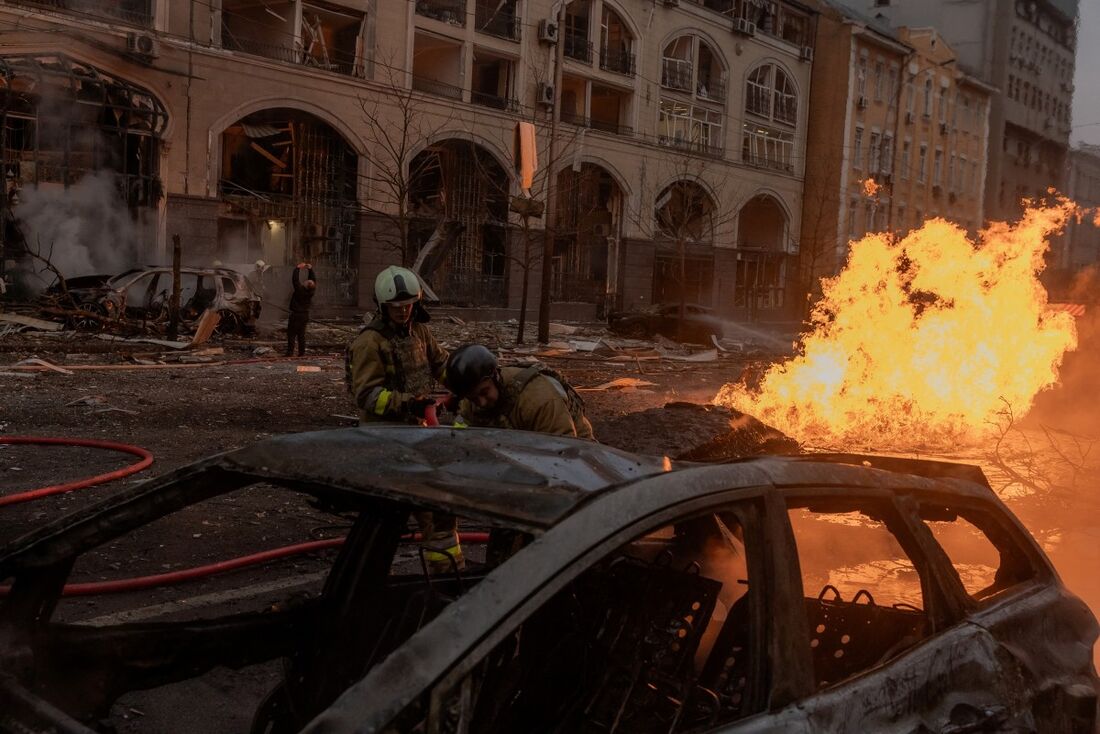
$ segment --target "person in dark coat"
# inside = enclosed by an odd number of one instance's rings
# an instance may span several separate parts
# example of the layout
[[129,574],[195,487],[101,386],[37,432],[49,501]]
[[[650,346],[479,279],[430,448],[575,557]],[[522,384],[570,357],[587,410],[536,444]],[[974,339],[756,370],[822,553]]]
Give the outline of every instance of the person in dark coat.
[[[309,311],[316,288],[316,279],[311,263],[298,263],[292,274],[292,293],[289,304],[289,313],[287,331],[287,345],[286,356],[292,356],[296,340],[298,348],[298,356],[305,356],[305,336],[306,326],[309,320]],[[306,281],[303,285],[300,280],[300,272],[304,269],[308,270],[308,276]]]

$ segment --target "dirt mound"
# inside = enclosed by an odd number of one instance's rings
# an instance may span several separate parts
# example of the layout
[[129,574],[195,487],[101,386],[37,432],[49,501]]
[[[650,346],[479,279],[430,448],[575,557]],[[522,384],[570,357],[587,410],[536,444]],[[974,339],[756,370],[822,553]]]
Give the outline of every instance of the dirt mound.
[[673,401],[661,407],[594,422],[596,437],[602,443],[639,454],[666,455],[673,458],[694,461],[719,461],[764,454],[795,454],[801,451],[797,442],[753,417],[725,407]]

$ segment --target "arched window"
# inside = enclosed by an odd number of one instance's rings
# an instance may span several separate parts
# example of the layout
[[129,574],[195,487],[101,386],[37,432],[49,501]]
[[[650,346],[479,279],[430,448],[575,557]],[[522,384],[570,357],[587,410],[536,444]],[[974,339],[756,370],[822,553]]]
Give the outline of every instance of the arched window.
[[776,64],[763,64],[750,72],[746,82],[745,121],[743,127],[743,142],[742,151],[745,162],[786,171],[793,171],[793,159],[794,128],[797,123],[797,112],[798,100],[793,81],[785,70]]
[[635,71],[634,39],[626,24],[614,10],[604,4],[601,19],[601,32],[600,65],[603,69],[627,75],[633,75]]
[[663,49],[661,83],[663,90],[670,90],[679,94],[663,94],[660,101],[659,138],[660,144],[719,156],[724,148],[723,112],[719,106],[725,104],[726,84],[724,67],[717,52],[698,36],[684,35],[674,39]]

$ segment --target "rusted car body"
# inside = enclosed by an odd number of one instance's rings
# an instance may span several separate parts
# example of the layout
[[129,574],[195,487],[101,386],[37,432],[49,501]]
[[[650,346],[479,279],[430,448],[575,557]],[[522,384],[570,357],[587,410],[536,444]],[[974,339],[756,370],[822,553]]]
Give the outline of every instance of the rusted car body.
[[[0,603],[0,730],[86,732],[120,694],[192,678],[216,666],[238,668],[260,660],[286,659],[285,675],[257,709],[251,731],[376,732],[864,732],[1094,731],[1098,681],[1090,658],[1098,624],[1087,608],[1064,588],[1041,550],[990,490],[979,469],[960,465],[858,456],[764,457],[716,465],[674,464],[577,440],[510,431],[368,427],[281,437],[206,460],[124,492],[105,503],[44,527],[0,550],[0,581],[12,587]],[[352,523],[317,596],[250,614],[229,614],[200,621],[70,624],[54,619],[64,585],[83,554],[205,499],[226,497],[258,482],[305,493]],[[414,513],[425,510],[457,514],[463,524],[489,528],[486,558],[465,570],[437,576],[410,574],[396,560]],[[979,535],[990,555],[959,558]]]

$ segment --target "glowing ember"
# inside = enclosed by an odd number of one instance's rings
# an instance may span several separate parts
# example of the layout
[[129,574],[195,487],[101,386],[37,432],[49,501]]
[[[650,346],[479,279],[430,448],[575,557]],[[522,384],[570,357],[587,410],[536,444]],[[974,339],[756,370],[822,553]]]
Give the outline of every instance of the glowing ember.
[[871,178],[867,178],[861,182],[863,194],[866,198],[875,198],[880,190],[880,186]]
[[813,331],[803,339],[798,356],[767,371],[758,391],[741,384],[726,384],[714,401],[748,413],[805,442],[892,446],[941,445],[980,439],[991,432],[999,412],[1010,406],[1016,417],[1025,414],[1038,392],[1055,384],[1064,353],[1076,347],[1077,335],[1072,315],[1046,311],[1047,295],[1038,280],[1049,235],[1061,229],[1076,207],[1063,199],[1058,206],[1030,207],[1016,226],[998,222],[982,233],[980,245],[970,241],[963,230],[941,219],[930,220],[900,240],[878,233],[852,243],[848,262],[838,277],[823,282],[823,297],[813,310]]

